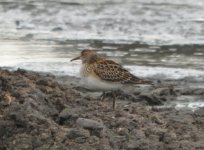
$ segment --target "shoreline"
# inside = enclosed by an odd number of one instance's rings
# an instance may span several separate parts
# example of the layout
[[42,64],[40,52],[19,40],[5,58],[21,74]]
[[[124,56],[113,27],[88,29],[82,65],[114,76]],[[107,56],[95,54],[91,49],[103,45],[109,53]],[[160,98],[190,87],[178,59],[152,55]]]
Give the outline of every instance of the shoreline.
[[204,121],[204,107],[193,112],[189,110],[177,110],[171,107],[161,107],[163,104],[174,101],[176,97],[184,95],[191,95],[204,96],[204,89],[184,87],[189,82],[185,80],[177,81],[171,81],[165,80],[155,87],[147,87],[131,88],[124,92],[119,92],[117,96],[116,105],[116,109],[114,112],[111,107],[112,102],[110,94],[106,94],[103,101],[100,100],[100,93],[89,92],[78,86],[79,81],[77,78],[65,76],[63,77],[51,75],[50,73],[40,73],[19,69],[16,71],[9,71],[0,69],[0,89],[1,93],[0,106],[0,149],[55,149],[59,150],[68,149],[103,149],[107,150],[114,149],[142,149],[146,150],[150,148],[154,150],[165,149],[204,149]]

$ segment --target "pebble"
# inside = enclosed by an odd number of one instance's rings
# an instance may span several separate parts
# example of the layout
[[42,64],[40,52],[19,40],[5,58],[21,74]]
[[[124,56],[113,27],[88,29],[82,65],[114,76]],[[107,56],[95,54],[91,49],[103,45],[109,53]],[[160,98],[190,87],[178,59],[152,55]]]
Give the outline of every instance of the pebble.
[[76,122],[77,126],[81,127],[85,129],[98,130],[96,129],[100,130],[104,128],[104,127],[103,123],[90,119],[82,118],[78,118]]
[[86,138],[90,137],[90,135],[89,131],[84,129],[78,128],[71,128],[68,132],[67,137],[71,139],[75,139],[81,137],[83,138],[81,139]]

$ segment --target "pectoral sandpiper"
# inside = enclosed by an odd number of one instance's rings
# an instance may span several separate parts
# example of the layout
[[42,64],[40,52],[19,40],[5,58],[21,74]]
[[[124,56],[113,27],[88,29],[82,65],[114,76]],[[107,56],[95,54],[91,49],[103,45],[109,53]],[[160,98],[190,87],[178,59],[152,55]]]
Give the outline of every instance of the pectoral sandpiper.
[[[92,90],[96,90],[105,92],[106,91],[111,91],[115,91],[119,89],[124,85],[131,84],[151,84],[151,81],[143,80],[135,76],[128,71],[119,64],[111,60],[106,59],[97,54],[94,50],[93,50],[86,49],[81,52],[81,55],[71,60],[72,61],[80,59],[82,60],[82,65],[80,71],[80,75],[86,86],[88,88]],[[113,93],[113,109],[115,109],[115,96],[114,92]]]

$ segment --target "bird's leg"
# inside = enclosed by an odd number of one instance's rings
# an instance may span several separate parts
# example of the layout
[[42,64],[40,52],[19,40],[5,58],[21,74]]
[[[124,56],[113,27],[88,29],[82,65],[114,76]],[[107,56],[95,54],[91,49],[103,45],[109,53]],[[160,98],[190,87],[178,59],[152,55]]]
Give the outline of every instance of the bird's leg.
[[104,91],[100,97],[100,100],[103,101],[106,95],[106,93]]
[[114,111],[115,109],[115,102],[116,94],[114,90],[112,93],[113,103],[112,107]]

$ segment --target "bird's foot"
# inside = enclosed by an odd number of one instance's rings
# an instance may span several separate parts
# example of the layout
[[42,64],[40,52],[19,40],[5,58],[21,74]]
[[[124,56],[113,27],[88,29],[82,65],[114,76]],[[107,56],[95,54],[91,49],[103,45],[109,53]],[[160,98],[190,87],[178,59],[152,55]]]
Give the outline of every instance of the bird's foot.
[[103,92],[100,97],[100,100],[103,101],[107,98],[112,97],[112,92]]

